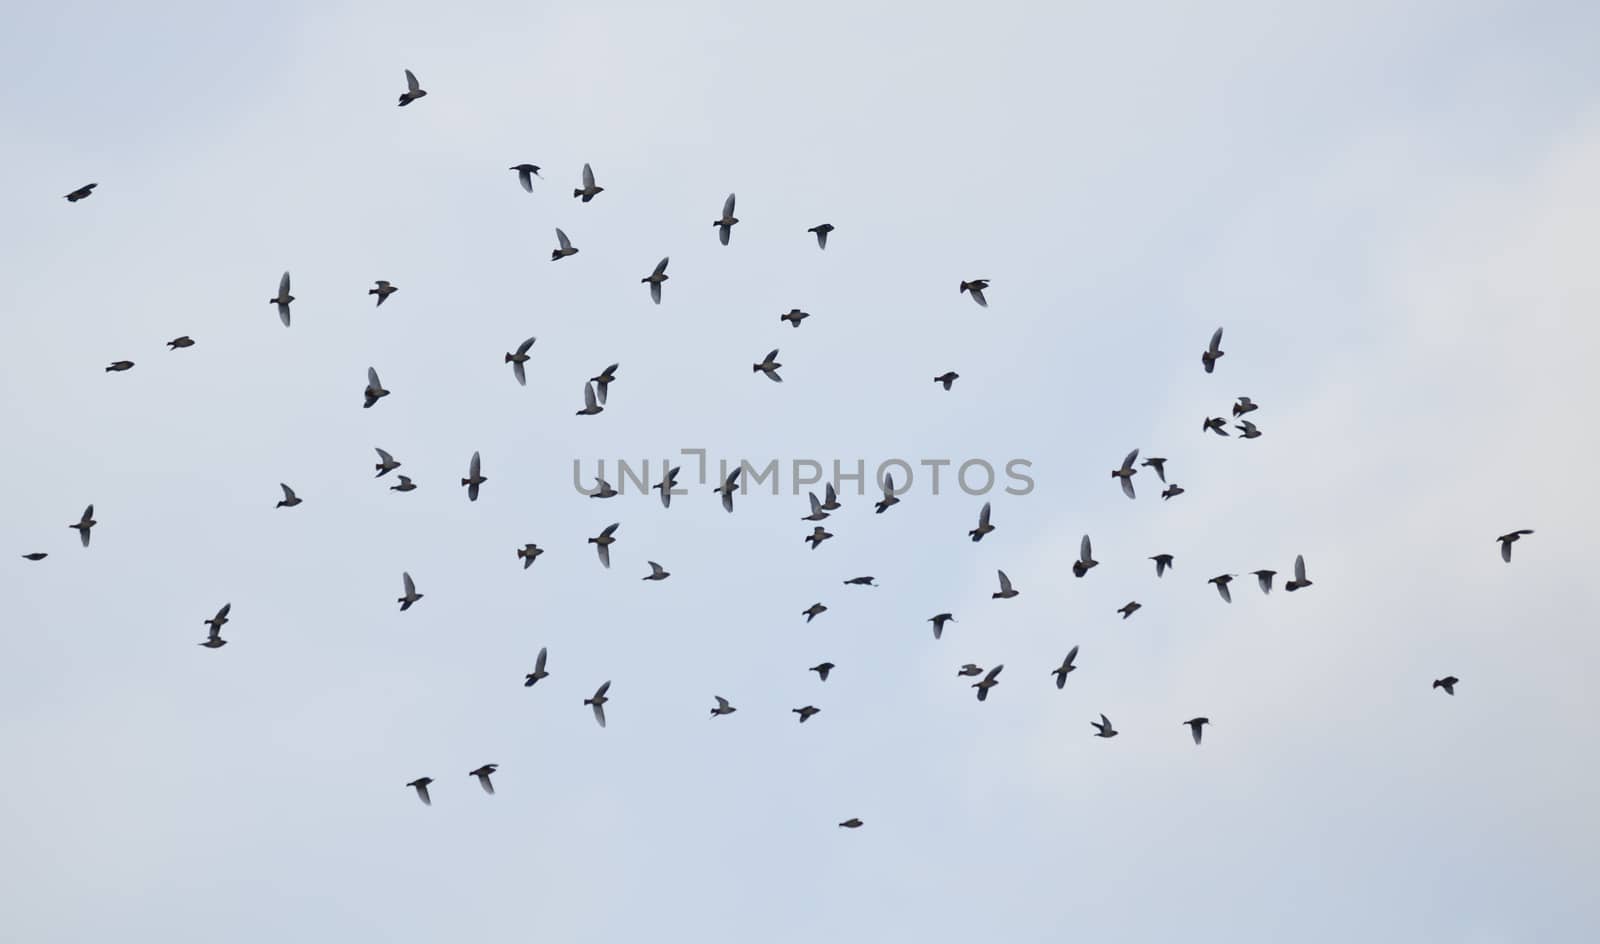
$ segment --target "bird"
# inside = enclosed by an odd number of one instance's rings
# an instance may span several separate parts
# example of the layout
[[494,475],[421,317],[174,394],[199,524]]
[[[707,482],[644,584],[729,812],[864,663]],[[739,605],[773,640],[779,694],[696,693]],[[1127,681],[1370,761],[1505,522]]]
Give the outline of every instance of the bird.
[[47,552],[34,552],[22,555],[23,559],[35,562],[42,560],[49,556]]
[[1238,417],[1258,409],[1258,404],[1255,404],[1248,396],[1240,396],[1232,408],[1232,415],[1237,418]]
[[1202,740],[1202,730],[1204,726],[1210,723],[1208,718],[1204,717],[1197,717],[1184,722],[1190,729],[1193,741],[1197,746],[1201,744]]
[[959,374],[953,371],[949,371],[933,378],[934,382],[942,385],[946,391],[951,389],[954,381],[959,378]]
[[810,535],[806,536],[803,540],[809,543],[814,551],[820,544],[834,535],[819,525],[814,527],[813,531]]
[[126,371],[135,366],[134,362],[125,360],[120,360],[111,363],[108,367],[105,368],[105,372],[121,372]]
[[1140,463],[1141,467],[1148,467],[1153,468],[1161,481],[1165,484],[1164,464],[1167,460],[1163,457],[1150,457],[1145,459]]
[[817,226],[809,228],[807,231],[816,235],[818,245],[820,250],[825,250],[827,242],[828,236],[835,228],[831,223],[824,223]]
[[1272,587],[1272,582],[1276,572],[1272,570],[1263,569],[1250,572],[1258,578],[1258,585],[1264,595],[1270,594]]
[[617,371],[620,366],[617,362],[609,365],[595,377],[590,378],[590,381],[596,384],[597,401],[602,405],[606,403],[609,385],[615,381]]
[[377,296],[377,301],[375,307],[380,307],[388,297],[399,290],[391,283],[385,280],[375,280],[375,288],[369,289],[368,294]]
[[819,675],[819,680],[823,682],[827,680],[829,672],[836,666],[830,662],[824,662],[807,670],[815,672]]
[[1500,544],[1500,553],[1504,562],[1510,563],[1512,558],[1512,545],[1518,541],[1521,537],[1534,534],[1533,529],[1520,529],[1500,536],[1496,539]]
[[833,483],[827,483],[825,486],[824,500],[821,506],[822,509],[830,512],[839,510],[841,506]]
[[374,368],[369,367],[367,375],[368,383],[364,390],[364,408],[370,408],[382,398],[388,396],[390,392],[382,387],[379,377]]
[[414,581],[408,572],[403,572],[403,579],[404,595],[396,601],[401,604],[400,609],[403,612],[407,610],[416,602],[422,599],[424,595],[416,592]]
[[604,706],[609,700],[607,696],[611,681],[607,679],[596,691],[592,697],[584,700],[584,704],[592,706],[594,716],[599,726],[605,729],[606,721]]
[[202,622],[209,626],[208,639],[198,645],[208,648],[219,648],[227,643],[220,636],[221,627],[229,621],[229,614],[231,610],[231,602],[223,605],[217,612],[215,616]]
[[1220,344],[1223,333],[1223,327],[1218,327],[1212,336],[1207,350],[1202,353],[1202,361],[1206,374],[1212,374],[1217,360],[1226,353],[1220,349]]
[[614,497],[621,494],[602,477],[596,476],[596,488],[588,493],[590,498],[601,498],[601,499]]
[[1060,667],[1052,671],[1056,681],[1056,686],[1059,690],[1063,689],[1068,676],[1077,668],[1074,663],[1079,651],[1079,646],[1075,645],[1069,650]]
[[973,300],[981,307],[987,307],[987,302],[984,293],[989,286],[989,279],[975,279],[973,281],[960,281],[960,292],[970,294]]
[[560,227],[555,229],[559,247],[552,251],[551,261],[558,261],[562,258],[576,254],[579,250],[571,245],[571,241]]
[[381,477],[389,472],[401,467],[401,463],[395,460],[393,456],[385,450],[375,447],[375,450],[381,460],[375,466],[377,473],[375,477]]
[[879,586],[874,582],[875,578],[872,576],[859,576],[843,581],[844,585],[857,585],[873,587]]
[[485,764],[474,770],[469,772],[469,776],[473,776],[477,778],[484,792],[490,795],[494,795],[495,791],[490,777],[496,770],[499,765],[495,764]]
[[779,349],[773,349],[763,361],[752,366],[753,372],[763,372],[772,381],[781,383],[782,379],[776,370],[784,365],[776,361]]
[[585,163],[582,170],[582,189],[574,189],[573,196],[581,199],[584,204],[589,202],[605,189],[596,185],[594,176],[590,164]]
[[808,624],[817,616],[826,611],[829,607],[819,602],[812,605],[802,612],[805,617]]
[[423,777],[407,783],[406,786],[415,788],[417,794],[420,800],[426,805],[431,806],[431,799],[429,795],[428,786],[434,781],[429,777]]
[[797,308],[793,308],[788,312],[780,315],[780,321],[785,321],[790,323],[792,327],[796,328],[800,327],[802,321],[810,316],[809,313]]
[[998,684],[997,677],[1003,669],[1003,664],[991,668],[980,681],[973,683],[971,687],[977,689],[977,701],[986,701],[989,690]]
[[621,523],[613,523],[605,528],[597,537],[589,538],[588,543],[597,545],[597,554],[603,566],[609,569],[610,565],[609,547],[615,542],[614,533]]
[[663,580],[670,576],[670,572],[666,571],[657,563],[653,561],[646,561],[651,569],[651,574],[641,579],[649,581],[658,581]]
[[663,257],[649,276],[645,277],[640,282],[650,284],[650,294],[653,302],[659,306],[661,300],[661,285],[670,278],[665,271],[668,265],[670,257]]
[[547,647],[541,647],[536,657],[534,671],[525,675],[524,687],[531,687],[550,674],[546,671],[547,653]]
[[979,665],[968,663],[961,666],[958,672],[958,677],[974,677],[983,674],[983,670]]
[[166,343],[170,350],[175,350],[194,346],[195,342],[187,335],[178,337]]
[[517,558],[523,561],[523,569],[527,570],[544,550],[533,543],[528,543],[521,548],[517,549]]
[[660,492],[661,501],[664,508],[670,507],[671,490],[677,486],[676,477],[680,467],[672,467],[663,475],[663,480],[652,488]]
[[1284,584],[1284,589],[1289,592],[1294,592],[1302,588],[1311,586],[1313,582],[1306,578],[1305,566],[1303,555],[1297,555],[1294,565],[1294,578]]
[[892,476],[886,474],[882,484],[883,498],[875,504],[875,513],[881,514],[894,505],[899,503],[900,499],[895,494],[895,489]]
[[401,492],[408,492],[416,489],[417,487],[409,476],[402,474],[398,476],[398,484],[391,486],[389,490]]
[[729,703],[727,699],[721,696],[713,696],[716,702],[716,706],[710,710],[710,717],[715,717],[734,713],[737,709]]
[[938,640],[942,637],[942,633],[947,623],[956,621],[951,613],[946,612],[938,614],[926,620],[933,624],[933,634],[935,639]]
[[507,168],[517,172],[520,184],[526,192],[532,193],[532,177],[540,176],[540,166],[527,163],[522,163]]
[[1252,439],[1260,437],[1262,434],[1254,423],[1246,419],[1234,427],[1239,430],[1243,439]]
[[1108,718],[1102,712],[1099,722],[1091,722],[1091,725],[1097,729],[1096,737],[1107,738],[1115,737],[1118,733],[1113,727]]
[[75,203],[90,196],[94,190],[99,185],[96,183],[89,183],[65,195],[65,199],[69,202]]
[[819,713],[821,709],[808,705],[801,708],[791,709],[791,712],[799,715],[799,723],[804,723],[811,717]]
[[488,480],[481,473],[481,461],[479,452],[475,451],[472,456],[469,463],[469,477],[461,479],[461,485],[467,488],[467,495],[470,501],[474,502],[478,499],[480,486]]
[[1122,614],[1123,619],[1125,620],[1138,610],[1142,608],[1142,605],[1135,601],[1131,601],[1116,611]]
[[1091,569],[1100,563],[1093,559],[1090,536],[1086,534],[1081,537],[1079,559],[1073,563],[1072,568],[1075,577],[1081,578]]
[[1156,571],[1158,578],[1164,575],[1165,570],[1173,566],[1173,555],[1163,553],[1148,558],[1156,563]]
[[1186,490],[1175,483],[1162,491],[1161,496],[1164,502],[1165,501],[1183,494]]
[[1206,417],[1203,424],[1203,432],[1209,430],[1225,438],[1229,436],[1225,428],[1226,423],[1225,419],[1220,417],[1214,418],[1210,417]]
[[738,218],[733,215],[735,210],[735,194],[729,193],[723,205],[721,217],[712,224],[719,229],[718,235],[720,243],[725,247],[729,244],[732,226],[739,222]]
[[1216,585],[1219,594],[1225,602],[1231,603],[1231,594],[1228,585],[1236,575],[1224,574],[1209,579],[1208,583]]
[[520,344],[514,352],[505,352],[504,357],[504,363],[509,363],[513,365],[513,373],[519,385],[526,386],[525,364],[530,360],[529,350],[536,341],[536,337],[529,337]]
[[78,523],[68,526],[79,531],[82,545],[86,548],[90,545],[90,537],[91,529],[98,523],[94,518],[94,505],[90,504],[85,510]]
[[407,87],[407,91],[399,96],[398,106],[403,107],[418,99],[425,97],[428,93],[421,88],[415,75],[407,68],[405,72]]
[[283,325],[289,328],[291,321],[291,315],[290,304],[296,299],[290,292],[290,273],[286,269],[281,276],[277,295],[267,301],[276,306],[278,314]]
[[279,483],[284,495],[284,499],[278,502],[275,507],[294,507],[302,503],[291,487],[283,483]]
[[584,416],[597,414],[603,411],[604,407],[597,403],[594,387],[592,382],[586,382],[584,390],[584,400],[585,404],[584,408],[576,412],[576,415]]
[[860,818],[852,818],[839,823],[839,827],[853,829],[860,828],[864,823]]
[[830,516],[829,512],[822,509],[822,504],[818,499],[814,492],[809,492],[808,497],[810,505],[810,514],[803,516],[801,520],[814,522],[824,520]]
[[1459,683],[1459,679],[1454,676],[1447,676],[1441,679],[1437,679],[1432,682],[1432,688],[1436,689],[1443,688],[1448,695],[1454,696],[1454,687]]
[[1131,481],[1133,475],[1137,474],[1137,470],[1134,465],[1137,459],[1139,450],[1134,448],[1125,458],[1120,468],[1111,472],[1112,477],[1119,479],[1123,493],[1130,499],[1135,499],[1135,491]]
[[1009,599],[1019,595],[1019,591],[1014,589],[1010,580],[1003,570],[997,570],[1000,590],[992,594],[992,598],[997,599]]
[[976,528],[968,532],[969,536],[974,543],[981,541],[984,536],[996,529],[991,523],[991,502],[985,502],[980,511]]
[[725,510],[730,513],[733,511],[733,494],[738,488],[738,481],[743,469],[742,464],[728,474],[723,483],[712,490],[721,495],[721,502]]

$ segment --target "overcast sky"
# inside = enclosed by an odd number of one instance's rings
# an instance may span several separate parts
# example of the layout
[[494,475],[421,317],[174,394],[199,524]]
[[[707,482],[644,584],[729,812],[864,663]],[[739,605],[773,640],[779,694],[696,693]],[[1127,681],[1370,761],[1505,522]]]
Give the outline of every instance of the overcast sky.
[[[787,4],[51,3],[7,12],[0,335],[0,536],[0,923],[16,941],[463,940],[487,934],[567,941],[1591,941],[1600,936],[1596,636],[1593,366],[1600,355],[1600,94],[1592,4],[1356,3]],[[982,499],[923,477],[882,517],[849,485],[815,552],[789,462],[1031,461],[1031,494],[993,493],[995,534],[968,541]],[[572,490],[572,461],[660,459],[687,449],[781,467],[783,492],[742,495],[730,517],[684,461],[684,497],[589,499]],[[1226,606],[1206,578],[1289,567],[1304,553],[1314,587],[1263,597],[1245,575]],[[1136,445],[1188,491],[1165,504],[1148,469],[1129,503],[1107,474]],[[1201,433],[1240,394],[1260,402],[1256,441]],[[584,379],[619,361],[604,414],[578,418]],[[374,446],[393,452],[420,487],[406,495],[373,478]],[[967,661],[1007,667],[985,704],[954,671]],[[288,331],[266,303],[287,268],[297,297]],[[228,601],[227,648],[203,650],[204,620]],[[710,224],[732,190],[741,220],[725,249]],[[673,258],[660,307],[639,282],[663,254]],[[489,480],[473,505],[458,484],[475,449]],[[607,190],[587,206],[570,197],[586,160]],[[1086,531],[1102,564],[1081,581],[1068,568]],[[501,355],[537,335],[523,389]],[[93,501],[99,523],[87,552],[67,526]],[[608,571],[584,539],[621,522]],[[1077,643],[1080,670],[1057,692],[1048,672]],[[1209,377],[1198,356],[1219,324],[1227,354]],[[605,731],[581,700],[613,679]],[[543,645],[552,675],[530,691],[520,683]],[[530,196],[506,167],[526,160],[544,168]],[[369,364],[393,395],[360,409]],[[984,310],[956,290],[978,276],[992,280]],[[1506,566],[1494,536],[1533,527]],[[749,370],[778,346],[784,384]],[[380,311],[364,292],[378,278],[401,287]],[[397,613],[403,569],[426,598]],[[401,110],[406,67],[430,94]],[[934,642],[925,619],[947,609],[959,620]],[[494,798],[466,774],[498,762]],[[530,541],[548,552],[524,572],[513,550]],[[1104,742],[1088,726],[1103,711],[1123,733]],[[581,253],[552,264],[557,225]],[[1022,595],[991,601],[1001,567]],[[403,784],[435,777],[430,809]],[[1159,582],[1147,557],[1164,551],[1177,567]],[[1199,749],[1181,722],[1213,719]],[[713,694],[740,710],[708,722]],[[825,253],[805,229],[836,225]],[[285,481],[305,504],[275,510]]]

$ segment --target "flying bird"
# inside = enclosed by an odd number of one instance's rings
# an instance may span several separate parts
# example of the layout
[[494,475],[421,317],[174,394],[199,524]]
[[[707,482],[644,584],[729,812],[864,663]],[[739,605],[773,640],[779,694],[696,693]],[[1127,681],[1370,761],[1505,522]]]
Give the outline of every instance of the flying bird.
[[475,451],[472,456],[469,463],[469,477],[461,479],[461,485],[467,488],[467,493],[469,500],[474,502],[478,499],[480,485],[487,481],[486,477],[481,475],[481,461],[479,452]]
[[395,460],[391,454],[380,448],[374,448],[381,461],[374,466],[377,471],[376,477],[381,477],[389,472],[401,467],[401,463]]
[[881,514],[894,505],[899,503],[900,499],[896,496],[892,475],[886,475],[882,484],[883,498],[875,504],[875,513]]
[[710,717],[714,717],[733,714],[737,709],[729,703],[727,699],[721,696],[713,696],[717,704],[710,711]]
[[1510,564],[1512,557],[1512,545],[1524,536],[1531,535],[1535,532],[1530,529],[1520,529],[1500,536],[1496,539],[1500,544],[1500,551],[1503,561]]
[[1097,729],[1096,737],[1107,738],[1115,737],[1119,732],[1116,731],[1107,717],[1102,712],[1099,722],[1091,722],[1092,727]]
[[597,537],[588,538],[588,543],[597,545],[597,553],[601,563],[605,568],[609,569],[610,565],[609,547],[615,543],[614,533],[621,523],[613,523],[605,528]]
[[1237,418],[1238,417],[1258,409],[1258,404],[1255,404],[1248,396],[1242,396],[1237,398],[1237,402],[1232,408],[1232,415]]
[[779,349],[773,349],[763,361],[752,366],[753,372],[763,372],[771,380],[775,382],[783,382],[781,377],[776,370],[784,365],[776,361]]
[[1146,467],[1153,468],[1164,485],[1166,482],[1164,471],[1164,465],[1167,460],[1163,457],[1150,457],[1145,459],[1140,463],[1141,467]]
[[105,368],[105,372],[121,372],[126,371],[135,366],[134,362],[125,360],[120,360],[111,363],[108,367]]
[[1193,741],[1197,746],[1201,744],[1202,740],[1202,730],[1204,726],[1210,723],[1208,718],[1204,717],[1197,717],[1184,722],[1190,729]]
[[407,783],[406,786],[415,788],[417,794],[420,800],[426,805],[431,806],[431,799],[429,795],[428,786],[434,781],[429,777],[423,777]]
[[803,724],[811,717],[821,712],[820,709],[810,705],[801,708],[791,709],[791,712],[799,715],[799,723]]
[[1135,601],[1131,601],[1116,611],[1121,614],[1123,619],[1125,620],[1138,610],[1142,608],[1142,605]]
[[951,613],[947,612],[938,614],[928,620],[933,626],[933,635],[936,640],[940,639],[946,623],[956,621]]
[[1159,554],[1148,558],[1156,563],[1156,571],[1158,578],[1164,575],[1165,571],[1173,566],[1173,555],[1169,554]]
[[551,261],[558,261],[562,258],[576,254],[579,250],[571,245],[571,242],[563,230],[558,227],[555,231],[558,241],[558,248],[552,251]]
[[1223,327],[1218,327],[1212,336],[1207,350],[1202,353],[1202,361],[1206,374],[1212,374],[1217,360],[1226,353],[1220,349],[1220,344],[1223,333]]
[[1183,494],[1186,490],[1175,483],[1162,490],[1161,497],[1165,501]]
[[289,507],[294,507],[302,503],[291,487],[283,483],[279,483],[285,497],[275,505],[276,508]]
[[994,667],[979,681],[970,685],[977,690],[977,701],[986,701],[989,690],[998,684],[997,677],[1003,669],[1003,664]]
[[1079,646],[1075,645],[1067,654],[1060,667],[1051,672],[1055,677],[1057,690],[1063,689],[1068,676],[1077,669],[1074,663],[1079,651]]
[[403,107],[418,99],[425,97],[428,93],[421,88],[415,75],[407,68],[405,72],[407,87],[407,91],[399,96],[398,106]]
[[825,485],[825,489],[824,500],[822,504],[822,509],[830,512],[839,510],[841,505],[838,499],[834,484],[830,482]]
[[975,677],[983,674],[983,670],[979,665],[968,663],[962,666],[958,671],[958,677]]
[[670,467],[663,476],[663,480],[652,488],[660,492],[661,501],[664,508],[669,507],[672,491],[677,485],[676,477],[679,471],[679,467]]
[[934,382],[942,385],[946,391],[951,389],[954,381],[959,378],[959,374],[953,371],[949,371],[933,378]]
[[1219,417],[1206,417],[1203,424],[1203,432],[1208,430],[1213,432],[1222,437],[1227,438],[1229,435],[1225,428],[1226,424],[1225,418]]
[[194,346],[195,342],[187,335],[178,337],[166,343],[170,350],[175,350]]
[[807,231],[816,235],[818,245],[820,250],[825,250],[827,242],[828,236],[835,228],[831,223],[824,223],[817,226],[809,228]]
[[367,385],[364,389],[364,409],[370,408],[382,398],[388,396],[390,392],[382,387],[379,377],[374,368],[369,367],[367,375],[368,381]]
[[1081,578],[1091,569],[1100,563],[1093,559],[1090,536],[1086,534],[1081,537],[1079,559],[1071,566],[1075,577]]
[[712,490],[721,495],[721,502],[725,510],[731,514],[733,510],[733,494],[738,488],[738,482],[744,465],[741,465],[728,474],[723,483]]
[[1272,570],[1263,569],[1250,572],[1258,578],[1258,585],[1261,591],[1264,595],[1271,594],[1273,578],[1276,574],[1276,571]]
[[22,555],[23,559],[35,562],[42,560],[49,556],[47,552],[34,552]]
[[231,610],[231,602],[223,605],[217,612],[215,616],[202,622],[209,626],[208,639],[198,645],[208,648],[219,648],[227,643],[220,636],[221,627],[229,621],[229,614]]
[[290,292],[290,273],[286,270],[281,276],[277,295],[269,300],[269,304],[274,304],[283,325],[289,328],[291,321],[291,315],[290,304],[296,299]]
[[603,411],[603,407],[597,403],[594,387],[592,382],[586,382],[584,390],[584,400],[585,404],[584,408],[576,412],[576,415],[584,416],[597,414]]
[[377,301],[375,307],[380,307],[388,297],[399,290],[391,283],[385,280],[375,280],[375,288],[369,289],[368,294],[377,296]]
[[814,527],[813,532],[802,540],[810,543],[812,549],[815,550],[824,541],[835,536],[830,532],[826,531],[822,526],[819,525]]
[[403,572],[403,579],[404,595],[396,601],[401,604],[400,611],[405,612],[416,602],[423,598],[423,594],[417,593],[413,579],[408,572]]
[[844,581],[844,585],[857,585],[873,587],[879,586],[873,581],[876,579],[872,576],[859,576],[857,577],[848,579]]
[[595,489],[588,493],[590,498],[600,498],[602,499],[614,497],[620,493],[606,481],[603,477],[597,476]]
[[960,282],[960,292],[970,294],[973,300],[981,307],[987,307],[987,302],[984,293],[989,286],[989,279],[976,279],[974,280]]
[[1215,585],[1221,598],[1227,603],[1231,603],[1231,593],[1228,586],[1231,581],[1237,575],[1224,574],[1209,579],[1208,582]]
[[811,316],[809,313],[794,307],[787,313],[780,315],[780,321],[786,321],[790,323],[792,327],[798,328],[803,320]]
[[530,359],[528,352],[536,341],[536,337],[529,337],[520,344],[514,352],[505,352],[504,357],[504,363],[509,363],[513,365],[513,373],[519,385],[526,386],[526,380],[525,365]]
[[806,617],[806,620],[808,624],[817,616],[826,611],[828,607],[818,601],[801,613]]
[[490,777],[496,770],[499,765],[495,764],[485,764],[474,770],[469,772],[469,776],[473,776],[477,778],[484,792],[490,795],[494,795],[495,791],[492,783]]
[[732,226],[739,222],[738,218],[733,215],[735,210],[735,194],[730,193],[724,203],[721,218],[712,223],[718,230],[719,241],[724,247],[729,244]]
[[824,520],[830,516],[829,512],[822,509],[822,504],[813,491],[808,494],[810,506],[810,514],[803,516],[801,520],[814,522]]
[[525,675],[524,687],[531,687],[550,674],[546,671],[547,653],[547,647],[542,647],[536,657],[534,671]]
[[830,671],[836,667],[832,662],[823,662],[816,666],[811,667],[808,671],[816,672],[819,676],[819,681],[826,682]]
[[532,565],[539,555],[543,554],[544,550],[533,543],[525,544],[522,548],[517,549],[517,558],[523,561],[523,569],[526,570]]
[[997,599],[1009,599],[1019,595],[1019,591],[1014,589],[1010,580],[1003,570],[997,570],[1000,590],[992,594],[992,598]]
[[389,490],[400,492],[407,492],[415,490],[417,486],[413,482],[409,476],[402,474],[398,476],[398,484],[391,486]]
[[654,303],[659,305],[661,300],[661,285],[670,278],[665,271],[669,262],[669,257],[663,257],[649,276],[640,280],[650,285],[650,294]]
[[1441,679],[1437,679],[1432,682],[1432,688],[1436,689],[1443,688],[1448,695],[1454,696],[1454,687],[1459,683],[1459,679],[1454,676],[1447,676]]
[[1294,578],[1284,584],[1284,589],[1290,593],[1312,585],[1312,581],[1307,580],[1303,555],[1297,555],[1294,565]]
[[596,185],[594,176],[590,164],[585,163],[582,170],[582,189],[574,189],[573,196],[581,199],[583,203],[588,203],[597,195],[605,189]]
[[609,700],[607,694],[611,683],[608,679],[596,691],[593,697],[584,700],[584,704],[592,706],[594,716],[599,726],[605,729],[606,725],[604,706]]
[[1130,499],[1135,499],[1135,491],[1131,481],[1132,476],[1138,472],[1134,465],[1137,459],[1139,450],[1134,448],[1125,458],[1120,468],[1111,472],[1112,477],[1119,479],[1123,493]]
[[591,382],[595,383],[598,402],[602,405],[606,403],[609,385],[615,381],[617,371],[620,365],[616,362],[608,366],[595,377],[590,378]]
[[86,548],[90,545],[90,537],[91,529],[98,523],[94,518],[94,505],[90,504],[83,513],[78,523],[68,526],[79,531],[82,545]]
[[839,823],[839,827],[853,829],[860,828],[864,823],[860,818],[852,818]]
[[540,167],[529,163],[523,163],[507,168],[517,172],[520,184],[525,191],[531,193],[533,189],[531,180],[535,176],[539,176]]
[[69,202],[75,203],[90,196],[94,190],[99,185],[96,183],[89,183],[65,195],[65,199]]
[[981,541],[984,536],[996,529],[990,522],[991,514],[991,503],[986,501],[980,510],[977,527],[969,532],[969,536],[974,543]]
[[646,561],[651,569],[651,574],[641,579],[651,581],[658,581],[663,580],[670,576],[670,572],[666,571],[657,563],[653,561]]
[[1235,429],[1239,430],[1243,439],[1252,439],[1260,437],[1262,434],[1254,423],[1245,419],[1240,424],[1236,425]]

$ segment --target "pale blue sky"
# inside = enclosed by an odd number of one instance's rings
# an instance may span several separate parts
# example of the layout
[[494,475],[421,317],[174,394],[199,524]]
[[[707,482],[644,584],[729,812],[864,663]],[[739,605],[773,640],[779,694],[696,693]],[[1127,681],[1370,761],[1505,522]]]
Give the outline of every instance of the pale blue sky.
[[[1597,593],[1585,566],[1600,517],[1591,494],[1600,228],[1600,11],[1580,3],[1332,4],[366,4],[35,4],[6,11],[0,247],[8,289],[0,322],[0,488],[0,752],[1,936],[28,941],[434,941],[492,934],[574,941],[1588,941],[1600,936],[1600,775],[1594,736]],[[852,493],[812,552],[804,498],[749,494],[729,517],[706,485],[664,510],[651,498],[584,499],[570,490],[572,459],[660,458],[687,446],[750,459],[1029,458],[1034,492],[994,498],[996,533],[967,541],[981,499],[918,485],[883,517]],[[1305,553],[1315,587],[1263,599],[1245,578],[1226,607],[1205,578],[1289,564]],[[1148,470],[1128,503],[1107,474],[1134,445],[1161,456],[1188,494],[1163,504]],[[1243,393],[1262,403],[1253,443],[1202,436],[1199,424]],[[584,378],[621,362],[605,413],[575,418]],[[374,445],[393,451],[420,488],[403,496],[371,478]],[[1008,666],[985,705],[953,673],[965,661]],[[283,268],[294,271],[294,327],[284,331],[267,301]],[[230,600],[229,647],[205,651],[203,620]],[[710,224],[731,190],[742,221],[724,249]],[[475,505],[456,484],[477,449],[489,480]],[[1067,569],[1086,530],[1103,565],[1079,581]],[[658,308],[638,280],[669,253],[671,278]],[[597,729],[581,700],[610,678],[609,728]],[[358,405],[369,363],[394,394],[369,412]],[[87,552],[67,527],[91,500],[101,523]],[[523,389],[501,354],[538,335]],[[587,206],[570,198],[586,160],[607,191]],[[584,539],[622,521],[609,572]],[[1210,377],[1197,356],[1219,323],[1228,354]],[[777,345],[786,382],[770,384],[748,367]],[[1081,668],[1058,693],[1048,672],[1077,643]],[[519,683],[544,645],[553,675],[530,692]],[[525,160],[545,168],[532,196],[505,167]],[[955,290],[980,275],[993,280],[986,311]],[[1493,536],[1534,527],[1506,567]],[[1006,568],[1023,595],[991,602],[995,568]],[[409,66],[431,95],[396,109]],[[401,287],[380,311],[363,292],[379,277]],[[1180,722],[1200,713],[1214,721],[1198,750]],[[428,809],[402,784],[423,774],[437,779]],[[427,598],[398,614],[402,569]],[[530,540],[549,552],[525,573],[512,552]],[[935,643],[924,620],[945,609],[960,619]],[[491,799],[466,771],[501,763]],[[838,227],[823,254],[804,230],[827,219]],[[582,251],[552,265],[555,225]],[[1159,583],[1146,557],[1164,550],[1178,565]],[[1455,699],[1428,688],[1445,673],[1463,679]],[[798,331],[776,320],[794,306],[814,314]],[[804,670],[825,658],[840,667],[825,685]],[[100,190],[71,206],[60,195],[91,180]],[[306,504],[274,510],[283,480]],[[707,722],[714,693],[741,710]],[[1100,711],[1123,735],[1091,738]],[[802,729],[789,708],[823,707]],[[649,558],[674,576],[645,584]]]

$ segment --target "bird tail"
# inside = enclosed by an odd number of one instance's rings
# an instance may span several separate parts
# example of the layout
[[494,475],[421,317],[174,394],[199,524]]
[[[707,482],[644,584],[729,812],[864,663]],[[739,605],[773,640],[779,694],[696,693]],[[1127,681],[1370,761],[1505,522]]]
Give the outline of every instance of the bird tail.
[[581,189],[574,189],[573,193],[574,198],[582,196],[583,192]]

